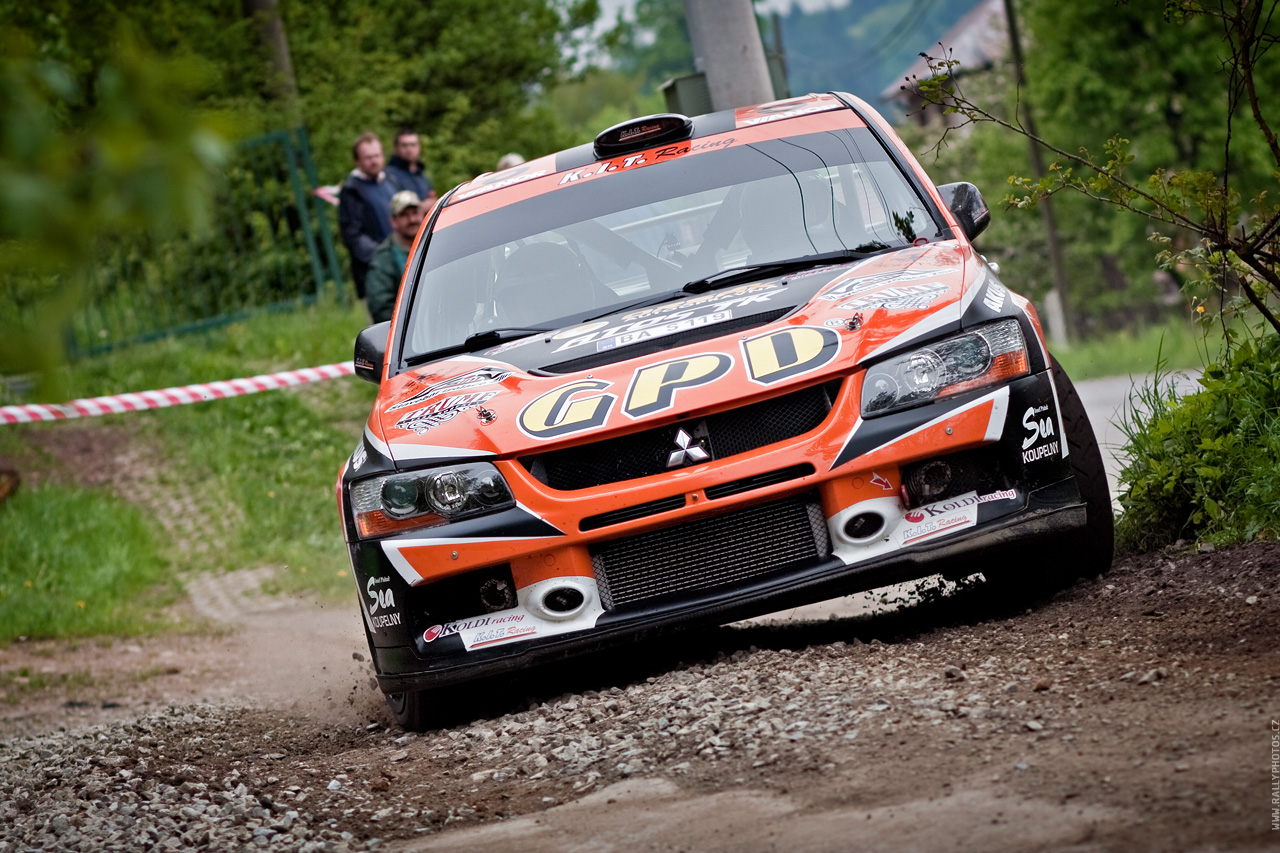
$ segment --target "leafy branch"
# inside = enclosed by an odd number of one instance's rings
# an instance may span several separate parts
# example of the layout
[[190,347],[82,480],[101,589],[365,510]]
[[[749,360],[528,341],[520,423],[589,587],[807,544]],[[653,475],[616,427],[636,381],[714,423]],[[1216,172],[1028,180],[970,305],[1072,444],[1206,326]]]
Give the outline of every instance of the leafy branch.
[[944,46],[941,57],[925,56],[930,76],[923,80],[908,78],[906,87],[926,105],[940,107],[944,115],[962,117],[962,121],[945,129],[935,147],[946,145],[948,133],[971,124],[990,123],[1020,135],[1057,157],[1037,180],[1014,175],[1008,180],[1018,192],[1005,196],[1005,206],[1026,209],[1066,189],[1191,235],[1176,242],[1160,233],[1152,238],[1166,246],[1157,257],[1164,268],[1191,268],[1201,273],[1193,283],[1225,293],[1234,289],[1278,333],[1280,321],[1269,302],[1280,295],[1280,208],[1263,189],[1245,203],[1233,185],[1233,142],[1239,142],[1235,119],[1244,118],[1257,130],[1275,166],[1272,177],[1280,184],[1280,142],[1260,98],[1257,68],[1280,38],[1274,32],[1278,0],[1166,0],[1165,20],[1179,25],[1200,15],[1217,20],[1222,31],[1220,63],[1225,83],[1227,122],[1221,168],[1218,172],[1159,168],[1143,179],[1131,175],[1135,159],[1128,139],[1116,133],[1103,144],[1103,157],[1096,157],[1085,147],[1073,153],[1037,135],[1021,122],[1019,108],[1011,121],[978,103],[964,92],[960,64]]

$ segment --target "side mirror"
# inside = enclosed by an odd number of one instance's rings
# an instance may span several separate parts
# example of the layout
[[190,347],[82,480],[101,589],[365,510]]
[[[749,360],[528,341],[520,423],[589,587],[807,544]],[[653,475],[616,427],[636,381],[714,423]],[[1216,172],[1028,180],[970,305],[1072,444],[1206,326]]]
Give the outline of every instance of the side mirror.
[[970,182],[955,182],[936,187],[947,206],[957,219],[966,237],[972,242],[990,223],[990,211],[977,187]]
[[386,350],[390,329],[390,321],[385,321],[365,328],[356,338],[354,349],[354,371],[357,376],[376,385],[380,383],[385,364]]

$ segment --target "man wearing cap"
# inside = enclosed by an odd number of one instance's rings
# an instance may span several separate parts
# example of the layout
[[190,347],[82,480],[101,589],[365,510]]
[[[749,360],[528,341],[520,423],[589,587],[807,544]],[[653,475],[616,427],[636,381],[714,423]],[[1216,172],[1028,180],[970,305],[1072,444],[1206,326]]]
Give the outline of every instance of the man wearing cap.
[[366,280],[367,305],[372,321],[376,323],[391,319],[401,279],[407,260],[408,254],[426,213],[426,206],[414,191],[404,190],[394,194],[389,205],[391,231],[387,238],[377,247],[371,259]]

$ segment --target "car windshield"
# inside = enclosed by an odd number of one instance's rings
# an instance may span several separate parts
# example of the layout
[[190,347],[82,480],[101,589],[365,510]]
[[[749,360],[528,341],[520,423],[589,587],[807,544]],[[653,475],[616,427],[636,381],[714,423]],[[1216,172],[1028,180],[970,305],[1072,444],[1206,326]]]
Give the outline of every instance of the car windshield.
[[869,129],[857,127],[723,147],[613,174],[601,180],[563,181],[557,188],[435,229],[413,289],[402,356],[406,360],[460,347],[468,340],[495,342],[540,330],[559,328],[636,303],[684,298],[683,287],[728,269],[848,250],[871,253],[939,239],[940,226]]

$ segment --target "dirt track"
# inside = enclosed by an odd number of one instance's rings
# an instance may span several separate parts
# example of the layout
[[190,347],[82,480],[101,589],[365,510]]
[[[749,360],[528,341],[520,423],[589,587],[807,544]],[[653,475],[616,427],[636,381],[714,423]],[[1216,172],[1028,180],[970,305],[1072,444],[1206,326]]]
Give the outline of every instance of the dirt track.
[[153,849],[254,846],[274,850],[368,848],[476,851],[521,850],[1231,850],[1280,848],[1280,834],[1272,834],[1272,736],[1280,721],[1280,598],[1272,589],[1280,548],[1274,543],[1208,554],[1145,555],[1121,561],[1106,580],[1085,582],[1049,601],[999,604],[980,584],[948,598],[880,616],[728,628],[689,637],[627,660],[610,659],[455,702],[447,729],[420,737],[393,732],[369,679],[355,606],[317,609],[305,602],[229,597],[234,632],[114,645],[18,644],[0,653],[4,673],[27,667],[42,689],[7,679],[0,733],[0,849]]

